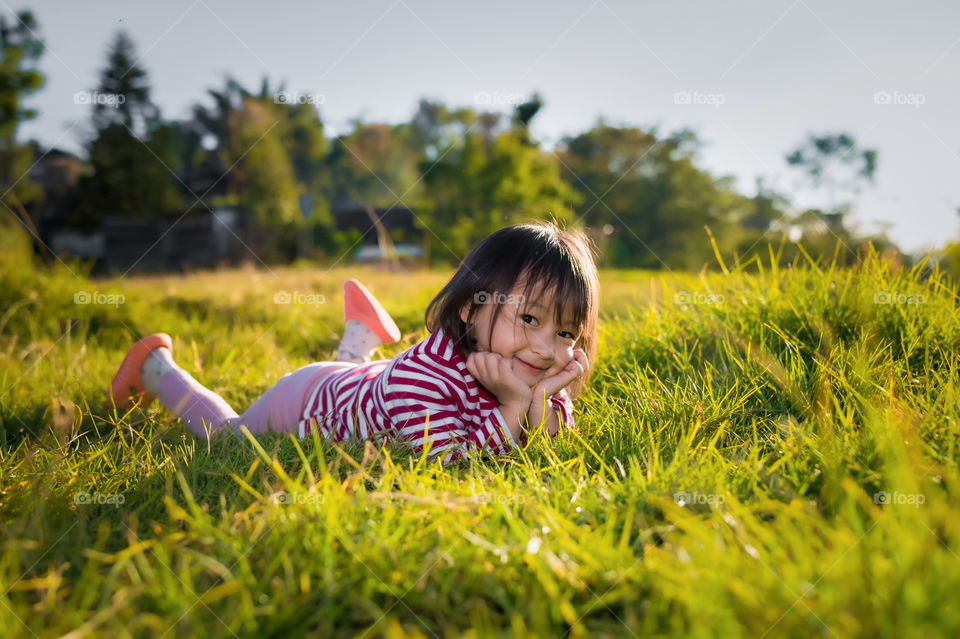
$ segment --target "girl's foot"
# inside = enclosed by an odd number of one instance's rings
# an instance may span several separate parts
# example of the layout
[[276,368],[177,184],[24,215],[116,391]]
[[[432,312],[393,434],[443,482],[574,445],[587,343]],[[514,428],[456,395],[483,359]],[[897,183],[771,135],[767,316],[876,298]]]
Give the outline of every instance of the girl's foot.
[[398,342],[401,336],[399,329],[388,313],[370,292],[359,281],[352,279],[344,282],[344,317],[346,324],[344,334],[338,350],[337,360],[361,363],[368,361],[374,349],[381,344],[388,344]]
[[[169,335],[162,333],[157,333],[143,338],[134,344],[128,351],[112,381],[109,391],[108,400],[124,411],[139,401],[144,407],[156,398],[144,385],[144,380],[141,375],[144,364],[154,349],[165,348],[172,353],[172,341]],[[157,361],[157,365],[149,368],[162,369],[165,358],[150,358]],[[155,390],[155,380],[156,374],[149,370],[147,372],[151,379],[150,387]]]
[[397,326],[388,313],[365,286],[355,279],[351,279],[344,282],[344,321],[358,320],[372,330],[384,344],[390,344],[399,341],[401,335]]

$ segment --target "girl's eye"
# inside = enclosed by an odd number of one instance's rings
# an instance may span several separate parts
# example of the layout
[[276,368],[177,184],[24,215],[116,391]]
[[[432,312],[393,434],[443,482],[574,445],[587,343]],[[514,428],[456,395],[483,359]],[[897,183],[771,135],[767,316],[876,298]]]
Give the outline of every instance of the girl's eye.
[[566,331],[561,331],[560,335],[566,339],[567,339],[575,341],[576,340],[576,336],[571,333],[572,332]]
[[521,317],[522,321],[529,324],[534,322],[534,325],[537,321],[535,317],[529,314],[522,314]]

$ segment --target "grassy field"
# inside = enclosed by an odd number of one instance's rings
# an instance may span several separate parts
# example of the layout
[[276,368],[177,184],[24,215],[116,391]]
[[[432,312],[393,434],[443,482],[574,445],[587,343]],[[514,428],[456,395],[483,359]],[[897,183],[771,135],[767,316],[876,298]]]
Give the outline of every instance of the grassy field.
[[395,274],[344,268],[248,269],[188,276],[90,280],[74,265],[41,272],[31,269],[20,245],[6,237],[0,259],[0,631],[3,637],[406,636],[960,637],[960,535],[958,458],[960,324],[956,288],[934,273],[897,269],[873,256],[851,271],[811,265],[705,275],[603,272],[600,350],[588,392],[576,403],[579,433],[565,432],[553,442],[536,436],[522,453],[443,469],[402,450],[277,436],[196,439],[158,405],[119,416],[105,406],[105,387],[134,336],[162,330],[174,336],[177,361],[240,411],[282,375],[307,362],[331,358],[342,326],[339,290],[344,277],[359,277],[383,300],[406,336],[382,353],[387,358],[425,337],[422,312],[449,272]]

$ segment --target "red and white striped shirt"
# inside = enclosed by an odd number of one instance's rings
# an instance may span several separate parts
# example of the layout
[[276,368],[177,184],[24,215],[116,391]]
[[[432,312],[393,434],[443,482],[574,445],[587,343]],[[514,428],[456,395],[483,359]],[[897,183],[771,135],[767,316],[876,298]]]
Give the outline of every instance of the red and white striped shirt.
[[[300,438],[310,435],[315,427],[321,435],[339,440],[372,438],[383,441],[398,440],[408,442],[419,454],[429,445],[428,458],[443,454],[443,464],[458,460],[470,451],[484,449],[496,455],[505,453],[517,446],[499,409],[499,403],[467,370],[465,360],[441,328],[391,360],[369,362],[327,375],[308,393],[298,430]],[[563,427],[574,428],[572,401],[564,390],[549,399]],[[525,445],[526,436],[522,435],[520,445]]]

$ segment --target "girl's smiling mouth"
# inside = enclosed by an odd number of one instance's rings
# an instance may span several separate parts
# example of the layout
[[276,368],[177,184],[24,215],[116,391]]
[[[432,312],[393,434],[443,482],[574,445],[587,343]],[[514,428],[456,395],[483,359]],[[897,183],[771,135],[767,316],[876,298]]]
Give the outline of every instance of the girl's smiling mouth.
[[518,362],[519,362],[528,370],[535,373],[541,373],[546,369],[536,367],[530,364],[519,358],[516,358]]

